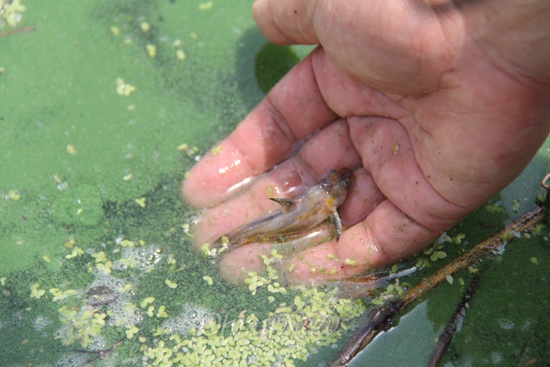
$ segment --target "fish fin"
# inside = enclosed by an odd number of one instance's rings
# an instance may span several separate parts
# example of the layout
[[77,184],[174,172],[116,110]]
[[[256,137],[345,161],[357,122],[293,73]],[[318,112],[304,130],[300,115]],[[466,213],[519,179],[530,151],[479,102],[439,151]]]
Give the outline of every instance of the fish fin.
[[336,232],[336,238],[337,242],[340,238],[342,233],[342,224],[341,220],[337,211],[334,211],[330,216],[331,221],[334,226],[334,228]]
[[274,201],[281,205],[284,211],[288,211],[292,209],[296,205],[294,200],[286,198],[270,198],[270,200]]

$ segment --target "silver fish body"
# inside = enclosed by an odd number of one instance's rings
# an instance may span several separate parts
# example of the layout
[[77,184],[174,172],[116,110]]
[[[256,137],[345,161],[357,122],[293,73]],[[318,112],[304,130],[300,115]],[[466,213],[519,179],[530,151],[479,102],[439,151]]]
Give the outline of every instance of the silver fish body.
[[312,228],[330,218],[336,230],[338,238],[341,232],[341,223],[337,209],[344,201],[348,193],[353,172],[346,168],[333,170],[317,184],[311,187],[299,197],[295,199],[279,198],[270,199],[281,204],[281,208],[239,228],[217,239],[213,244],[214,248],[225,247],[227,251],[236,246],[254,242],[264,242],[289,235],[293,235]]

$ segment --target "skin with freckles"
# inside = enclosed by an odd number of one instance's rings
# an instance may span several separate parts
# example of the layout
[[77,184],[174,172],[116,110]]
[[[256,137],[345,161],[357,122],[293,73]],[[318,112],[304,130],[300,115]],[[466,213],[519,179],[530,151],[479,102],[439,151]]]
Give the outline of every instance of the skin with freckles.
[[[441,1],[401,1],[259,0],[254,5],[254,15],[259,27],[271,41],[283,44],[317,44],[321,45],[291,70],[220,145],[222,151],[205,156],[192,170],[182,189],[184,199],[195,206],[206,208],[195,230],[196,244],[216,238],[277,208],[267,197],[297,197],[332,169],[354,167],[354,181],[339,213],[346,228],[339,241],[332,240],[285,257],[279,265],[287,280],[297,282],[344,279],[374,268],[392,263],[423,249],[444,231],[496,194],[521,172],[547,137],[550,127],[550,41],[550,3],[545,1],[493,0],[445,3]],[[251,244],[225,254],[220,263],[222,273],[228,281],[242,281],[244,271],[261,269],[259,254],[271,251],[271,244]]]

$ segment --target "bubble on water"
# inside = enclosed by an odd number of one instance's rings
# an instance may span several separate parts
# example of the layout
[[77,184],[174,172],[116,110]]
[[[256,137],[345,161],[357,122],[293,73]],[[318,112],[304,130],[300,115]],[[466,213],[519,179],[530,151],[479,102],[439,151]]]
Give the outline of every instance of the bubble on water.
[[503,359],[503,355],[496,351],[494,351],[490,353],[490,359],[493,365],[497,365],[501,363]]
[[95,279],[89,288],[88,292],[94,289],[100,289],[105,288],[110,290],[114,293],[112,295],[108,294],[104,295],[109,299],[109,303],[100,304],[97,306],[104,306],[109,312],[109,325],[119,325],[130,326],[138,324],[143,319],[140,313],[136,311],[136,306],[130,303],[131,299],[131,293],[123,290],[129,283],[133,287],[134,285],[126,280],[101,272],[97,272]]
[[146,247],[139,248],[131,247],[126,247],[121,250],[121,259],[114,261],[112,268],[116,270],[126,271],[130,268],[134,268],[142,271],[143,272],[148,272],[156,266],[162,258],[162,252],[159,247],[151,245]]
[[40,331],[44,329],[47,326],[53,323],[52,322],[50,319],[49,319],[41,315],[39,315],[35,320],[34,324],[36,325],[34,327],[36,331]]
[[215,320],[214,316],[215,316],[214,312],[204,307],[190,302],[183,305],[182,312],[174,318],[165,320],[163,324],[163,328],[168,329],[172,332],[176,332],[182,335],[188,334],[191,328],[198,331],[202,330],[206,325]]
[[91,358],[89,354],[87,353],[80,353],[72,352],[74,353],[67,354],[61,357],[56,363],[57,366],[64,367],[79,367],[85,365],[87,361]]
[[497,321],[498,324],[502,329],[507,330],[511,330],[515,328],[515,324],[513,321],[503,318],[499,318]]

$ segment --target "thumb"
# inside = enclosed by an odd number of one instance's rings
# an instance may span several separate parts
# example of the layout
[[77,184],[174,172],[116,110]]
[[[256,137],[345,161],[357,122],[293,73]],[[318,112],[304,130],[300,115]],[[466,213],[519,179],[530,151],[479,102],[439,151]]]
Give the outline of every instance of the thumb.
[[257,0],[253,5],[253,15],[256,22],[266,37],[272,42],[278,44],[319,44],[312,20],[314,13],[314,1],[304,0],[278,0],[274,1],[266,0]]

